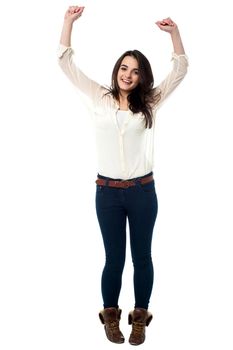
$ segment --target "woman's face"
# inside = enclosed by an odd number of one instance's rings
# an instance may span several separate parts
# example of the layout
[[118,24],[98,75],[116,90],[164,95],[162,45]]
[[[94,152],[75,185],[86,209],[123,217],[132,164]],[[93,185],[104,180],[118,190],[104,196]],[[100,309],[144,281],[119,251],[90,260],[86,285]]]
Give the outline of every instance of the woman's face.
[[130,56],[125,56],[121,63],[117,76],[117,82],[122,93],[127,94],[134,89],[138,85],[139,81],[139,71],[138,62],[134,57]]

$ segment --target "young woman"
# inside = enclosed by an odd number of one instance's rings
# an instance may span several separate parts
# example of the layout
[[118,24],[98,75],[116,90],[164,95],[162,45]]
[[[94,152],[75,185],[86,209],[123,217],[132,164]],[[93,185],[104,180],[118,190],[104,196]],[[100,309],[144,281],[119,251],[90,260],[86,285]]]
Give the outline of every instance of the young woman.
[[107,337],[110,341],[117,343],[124,343],[124,337],[119,328],[121,313],[118,303],[125,260],[126,244],[126,222],[128,218],[130,234],[130,244],[134,269],[134,284],[135,300],[134,309],[129,314],[128,319],[132,329],[129,339],[130,344],[135,345],[143,344],[145,337],[145,327],[149,325],[153,315],[148,311],[148,307],[153,285],[153,267],[151,255],[151,246],[153,230],[157,214],[157,199],[153,174],[153,156],[155,120],[156,111],[160,105],[182,80],[186,74],[188,64],[177,25],[169,18],[156,22],[157,26],[162,30],[170,34],[173,46],[173,68],[164,81],[155,88],[150,62],[139,50],[127,51],[118,59],[113,69],[111,85],[109,89],[100,85],[86,76],[76,65],[73,60],[74,53],[71,46],[71,36],[73,23],[82,15],[84,7],[72,6],[66,11],[61,35],[59,51],[59,63],[61,68],[75,86],[90,99],[93,108],[98,164],[96,187],[96,212],[102,235],[106,256],[106,260],[102,275],[101,286],[104,309],[98,314],[104,326]]

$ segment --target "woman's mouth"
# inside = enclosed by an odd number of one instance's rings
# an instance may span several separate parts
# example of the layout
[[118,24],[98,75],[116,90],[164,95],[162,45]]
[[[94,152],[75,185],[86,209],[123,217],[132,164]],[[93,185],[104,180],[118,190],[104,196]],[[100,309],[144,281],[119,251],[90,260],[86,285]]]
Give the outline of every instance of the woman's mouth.
[[126,79],[122,79],[122,80],[124,83],[129,85],[130,83],[131,85],[131,80]]

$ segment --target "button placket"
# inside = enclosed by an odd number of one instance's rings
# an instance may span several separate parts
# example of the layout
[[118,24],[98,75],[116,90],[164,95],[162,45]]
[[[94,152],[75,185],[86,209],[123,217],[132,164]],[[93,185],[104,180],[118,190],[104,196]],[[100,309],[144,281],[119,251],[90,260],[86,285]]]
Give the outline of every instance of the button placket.
[[123,173],[124,172],[126,171],[125,161],[124,148],[124,135],[125,131],[130,119],[130,115],[129,111],[126,119],[121,129],[119,126],[117,120],[117,112],[119,109],[118,107],[115,112],[115,119],[114,117],[115,124],[117,128],[119,137],[120,157],[121,165]]
[[124,157],[125,159],[124,155],[124,151],[123,138],[123,134],[122,136],[120,132],[119,137],[119,143],[120,151],[120,155],[122,170],[125,171],[125,162]]

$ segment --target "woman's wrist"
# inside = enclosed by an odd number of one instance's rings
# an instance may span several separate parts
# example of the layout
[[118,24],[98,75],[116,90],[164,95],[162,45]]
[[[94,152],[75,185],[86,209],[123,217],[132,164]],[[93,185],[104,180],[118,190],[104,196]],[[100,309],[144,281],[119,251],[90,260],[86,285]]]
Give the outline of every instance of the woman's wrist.
[[64,19],[63,24],[63,26],[67,27],[71,27],[72,29],[73,23],[75,21],[68,19]]
[[178,27],[176,26],[177,27],[173,29],[170,34],[171,34],[171,37],[175,39],[176,38],[180,38],[180,33]]

